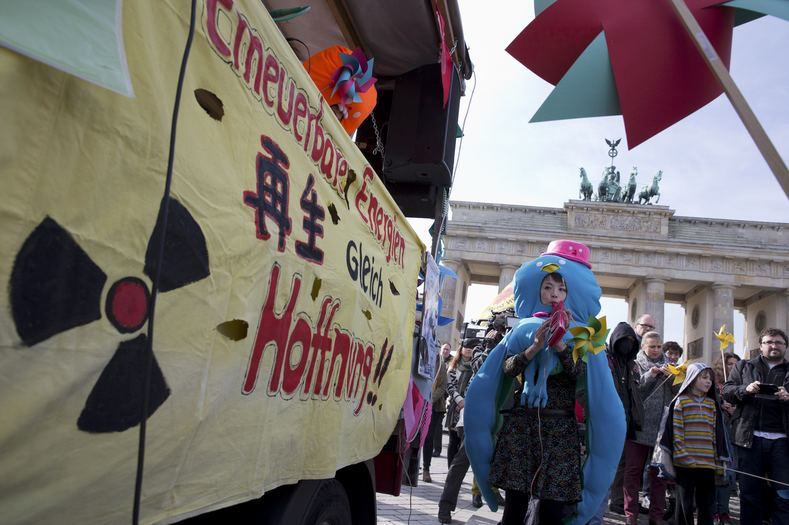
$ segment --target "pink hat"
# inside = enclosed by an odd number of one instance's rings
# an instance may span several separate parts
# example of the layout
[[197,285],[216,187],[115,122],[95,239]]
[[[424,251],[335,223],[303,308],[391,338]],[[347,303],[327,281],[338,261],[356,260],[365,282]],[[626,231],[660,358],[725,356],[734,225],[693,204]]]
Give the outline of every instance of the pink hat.
[[540,255],[554,255],[583,264],[589,268],[593,268],[589,261],[590,249],[584,244],[576,241],[568,240],[555,240],[550,242],[546,251]]

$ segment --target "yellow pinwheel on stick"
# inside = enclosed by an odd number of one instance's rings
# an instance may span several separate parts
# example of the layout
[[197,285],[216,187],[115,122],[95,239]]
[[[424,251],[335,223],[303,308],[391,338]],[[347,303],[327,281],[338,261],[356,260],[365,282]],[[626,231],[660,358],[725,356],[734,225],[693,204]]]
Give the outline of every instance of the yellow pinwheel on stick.
[[570,331],[573,336],[571,342],[573,346],[572,355],[573,361],[575,364],[580,357],[584,362],[588,362],[588,353],[596,354],[605,349],[605,343],[608,333],[605,316],[597,318],[591,315],[586,326],[578,326],[570,328]]
[[733,334],[726,331],[726,325],[724,322],[721,326],[718,332],[713,332],[717,339],[719,340],[723,374],[725,382],[727,379],[726,362],[724,354],[725,349],[731,344],[733,349],[735,344],[735,340]]
[[720,328],[718,332],[714,332],[715,336],[716,336],[720,343],[720,348],[723,352],[731,343],[732,347],[735,343],[735,340],[733,334],[726,331],[726,324],[724,323]]
[[674,376],[672,387],[681,384],[685,380],[688,361],[684,361],[681,365],[675,365],[671,364],[667,365],[667,369],[670,374]]

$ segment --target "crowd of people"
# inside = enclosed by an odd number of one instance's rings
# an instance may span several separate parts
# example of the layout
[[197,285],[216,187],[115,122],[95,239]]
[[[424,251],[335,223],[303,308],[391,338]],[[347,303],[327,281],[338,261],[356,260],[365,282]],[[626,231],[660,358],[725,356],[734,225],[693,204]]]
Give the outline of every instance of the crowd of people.
[[[624,436],[621,457],[606,496],[588,523],[601,524],[606,511],[623,515],[627,524],[637,524],[642,514],[650,525],[662,523],[712,525],[731,523],[729,501],[736,492],[740,499],[740,523],[747,525],[789,525],[789,367],[786,332],[770,327],[759,334],[759,349],[743,361],[735,353],[723,353],[711,363],[682,359],[683,349],[676,341],[663,342],[653,316],[644,313],[632,325],[622,322],[614,327],[604,348],[615,392],[622,404]],[[588,440],[584,436],[587,401],[586,362],[572,357],[567,338],[552,338],[552,320],[544,319],[515,352],[510,351],[494,365],[501,369],[507,401],[498,405],[499,418],[492,457],[481,478],[503,508],[501,524],[514,525],[529,523],[560,524],[572,516],[584,496],[584,479]],[[449,469],[438,507],[438,522],[451,523],[461,485],[471,463],[464,437],[464,408],[469,387],[493,349],[500,344],[514,347],[504,322],[496,322],[483,339],[465,338],[453,352],[448,345],[442,345],[433,392],[433,418],[423,451],[423,482],[431,482],[431,457],[441,453],[442,423],[449,435],[447,458]],[[558,361],[544,385],[547,396],[542,403],[527,402],[528,389],[536,387],[526,371],[541,352],[553,351]],[[560,270],[539,276],[539,302],[544,308],[564,303],[572,292]],[[475,480],[471,502],[478,508],[484,504]]]

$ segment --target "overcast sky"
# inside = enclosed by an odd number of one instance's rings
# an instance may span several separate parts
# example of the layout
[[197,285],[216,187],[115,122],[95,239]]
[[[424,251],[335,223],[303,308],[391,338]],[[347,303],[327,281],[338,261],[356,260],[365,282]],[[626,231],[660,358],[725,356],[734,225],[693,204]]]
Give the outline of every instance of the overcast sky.
[[[532,1],[481,2],[460,0],[464,32],[476,73],[476,88],[471,98],[474,79],[467,83],[466,95],[461,101],[460,124],[469,109],[451,199],[538,206],[561,207],[567,200],[578,197],[579,167],[585,167],[595,188],[608,161],[606,139],[622,138],[615,164],[624,176],[637,165],[639,190],[659,170],[663,170],[660,203],[676,211],[676,215],[783,222],[789,222],[789,202],[725,95],[628,152],[622,117],[604,117],[529,124],[529,120],[553,88],[506,53],[505,48],[534,17]],[[789,24],[782,20],[766,17],[735,28],[730,73],[785,162],[789,157]],[[465,320],[475,316],[496,292],[494,288],[477,285],[471,288]],[[682,308],[678,305],[666,305],[666,338],[682,341]],[[609,324],[625,318],[626,310],[623,300],[605,300],[603,313],[609,315]],[[735,330],[739,349],[742,338],[742,317],[737,315]],[[416,230],[423,234],[424,226],[417,221]]]

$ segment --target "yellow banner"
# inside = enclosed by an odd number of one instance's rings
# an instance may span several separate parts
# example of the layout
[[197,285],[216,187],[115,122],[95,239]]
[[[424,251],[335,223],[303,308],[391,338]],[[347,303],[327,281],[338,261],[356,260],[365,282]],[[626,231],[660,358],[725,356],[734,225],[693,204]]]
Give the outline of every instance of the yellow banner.
[[514,308],[514,284],[510,282],[478,315],[477,320],[486,320],[491,316],[493,312],[501,312],[510,308]]
[[[397,422],[408,382],[417,275],[423,246],[371,168],[339,124],[259,1],[205,0],[199,3],[195,34],[182,91],[170,201],[163,201],[174,99],[189,20],[185,2],[124,2],[123,34],[136,99],[127,98],[0,48],[0,189],[0,287],[0,399],[0,513],[3,523],[124,523],[130,521],[149,327],[154,326],[141,522],[160,522],[253,498],[277,486],[303,479],[330,478],[338,468],[376,456]],[[155,311],[150,297],[158,281]]]

